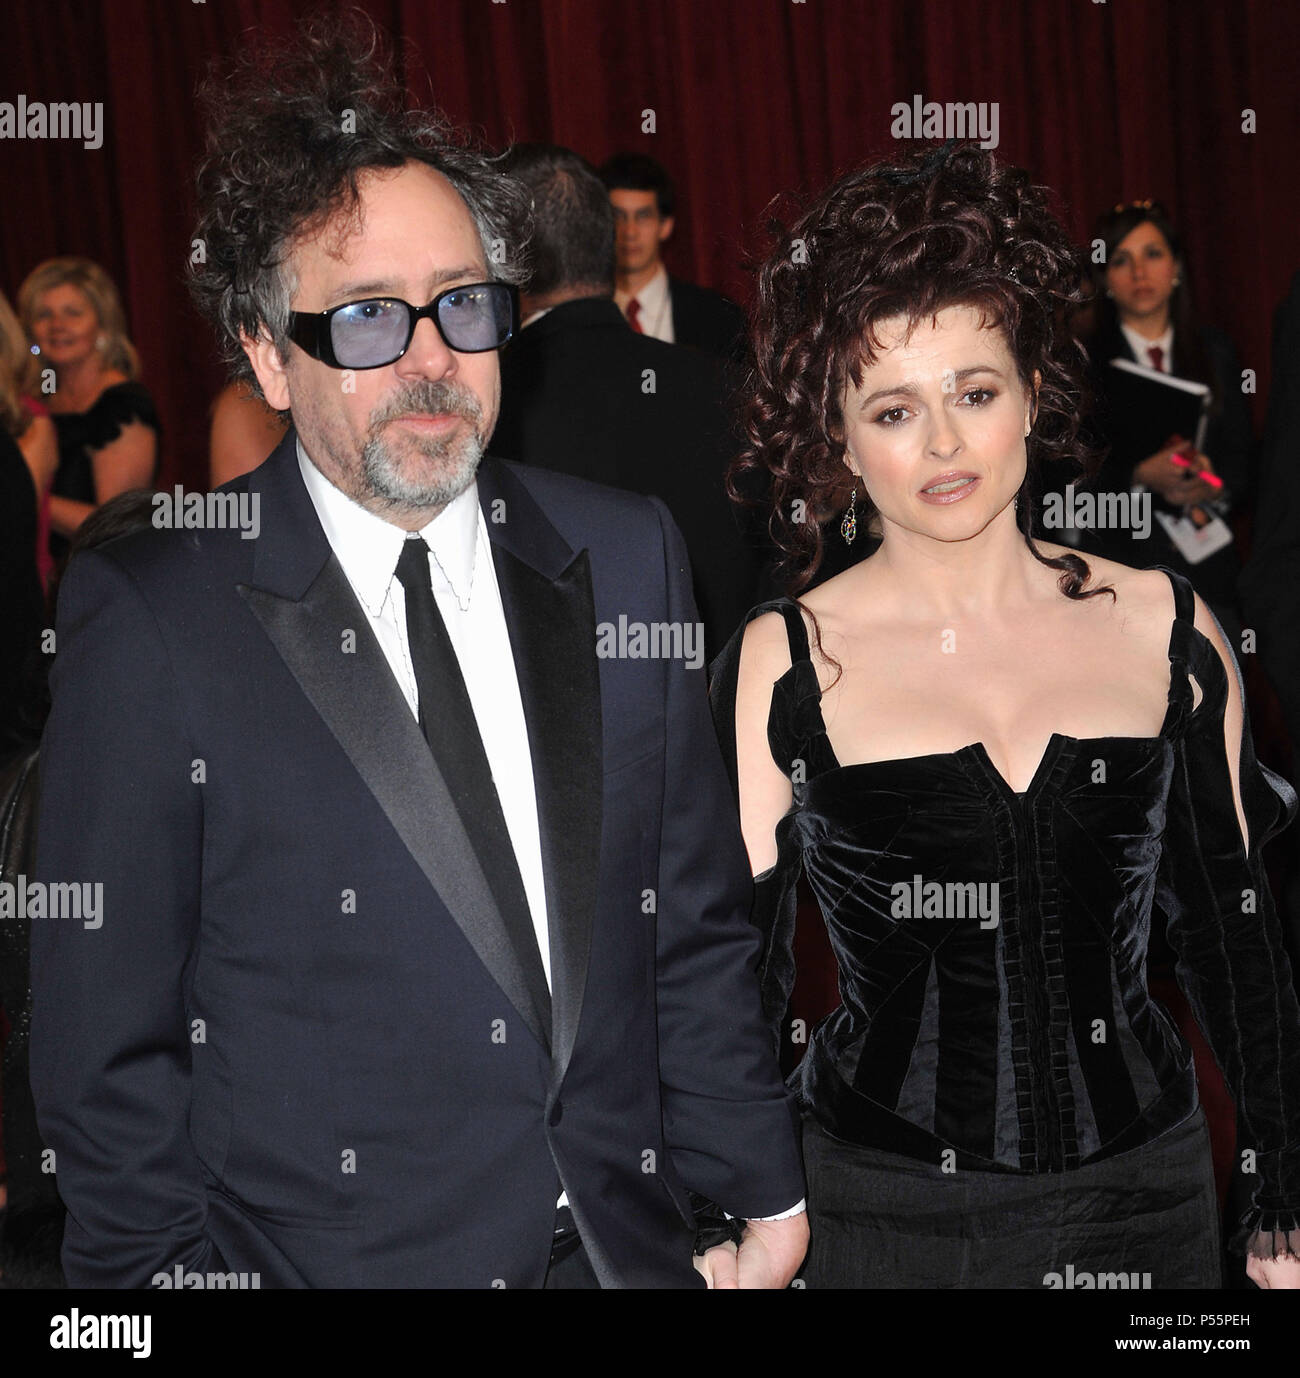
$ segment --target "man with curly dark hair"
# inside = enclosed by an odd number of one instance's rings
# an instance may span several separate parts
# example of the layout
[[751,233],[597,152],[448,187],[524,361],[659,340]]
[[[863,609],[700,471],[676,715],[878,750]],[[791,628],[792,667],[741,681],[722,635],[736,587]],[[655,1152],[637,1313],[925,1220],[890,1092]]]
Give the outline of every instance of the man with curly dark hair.
[[787,1097],[762,1030],[742,842],[730,815],[701,676],[681,650],[697,620],[682,541],[660,502],[483,457],[499,408],[498,352],[517,324],[519,188],[427,112],[409,113],[367,26],[330,26],[273,53],[254,52],[216,87],[201,189],[195,291],[237,369],[293,427],[265,464],[225,489],[260,513],[260,535],[213,526],[144,532],[76,560],[63,589],[39,833],[39,883],[94,878],[105,887],[100,925],[35,924],[33,1082],[70,1216],[63,1259],[71,1285],[176,1286],[230,1274],[270,1286],[463,1287],[784,1286],[803,1257],[802,1179]]
[[[786,556],[792,597],[759,605],[714,666],[715,715],[734,772],[765,948],[760,970],[774,1040],[780,1040],[792,982],[796,882],[805,875],[821,907],[839,965],[840,1004],[814,1031],[794,1079],[803,1112],[810,1230],[809,1287],[1210,1287],[1220,1285],[1219,1212],[1190,1049],[1146,987],[1146,951],[1155,906],[1165,915],[1185,991],[1238,1100],[1239,1141],[1257,1172],[1254,1200],[1233,1241],[1260,1286],[1300,1286],[1300,1013],[1265,874],[1261,848],[1296,812],[1296,792],[1255,760],[1238,669],[1218,624],[1181,575],[1080,556],[1032,536],[1037,475],[1045,463],[1088,464],[1080,442],[1082,357],[1063,327],[1083,281],[1076,253],[1029,175],[970,145],[912,154],[844,176],[780,234],[761,272],[741,469],[771,478],[770,529]],[[868,517],[879,525],[880,547],[860,563],[809,590],[825,540],[854,542]],[[848,472],[851,495],[826,533],[815,521]]]

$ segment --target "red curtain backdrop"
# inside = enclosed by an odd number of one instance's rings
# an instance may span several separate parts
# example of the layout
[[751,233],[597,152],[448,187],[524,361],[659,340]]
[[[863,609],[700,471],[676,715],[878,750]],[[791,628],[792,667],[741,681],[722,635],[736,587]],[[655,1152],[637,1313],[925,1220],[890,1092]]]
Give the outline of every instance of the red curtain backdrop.
[[[1057,190],[1068,227],[1082,242],[1097,212],[1119,200],[1159,196],[1185,231],[1201,315],[1229,331],[1264,393],[1271,312],[1300,261],[1296,147],[1300,106],[1294,74],[1300,37],[1300,6],[1287,0],[627,0],[370,0],[363,6],[402,46],[409,87],[498,144],[515,139],[557,140],[598,161],[619,148],[648,150],[668,166],[679,184],[680,214],[669,258],[674,271],[747,298],[744,259],[774,193],[817,189],[839,171],[892,149],[890,105],[901,100],[997,102],[1000,153]],[[339,7],[272,0],[45,0],[7,5],[0,54],[0,100],[103,102],[105,139],[97,151],[69,142],[0,141],[0,285],[12,296],[29,268],[53,253],[82,253],[106,265],[123,290],[132,331],[166,427],[162,484],[205,485],[207,408],[222,379],[210,337],[191,309],[183,284],[191,234],[193,169],[202,134],[192,94],[208,63],[262,33],[281,34],[305,13]],[[654,111],[655,132],[643,133],[643,111]],[[1242,132],[1246,110],[1254,111],[1255,133]]]

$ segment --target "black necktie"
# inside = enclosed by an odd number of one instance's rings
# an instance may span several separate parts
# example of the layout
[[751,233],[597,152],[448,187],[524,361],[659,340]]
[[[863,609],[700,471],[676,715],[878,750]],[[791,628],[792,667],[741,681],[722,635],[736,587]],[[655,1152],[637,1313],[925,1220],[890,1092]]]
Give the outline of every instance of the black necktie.
[[405,539],[395,574],[404,587],[408,642],[418,690],[420,727],[450,790],[522,966],[539,1018],[550,1040],[550,996],[522,878],[460,666],[432,591],[428,561],[429,547],[420,536]]

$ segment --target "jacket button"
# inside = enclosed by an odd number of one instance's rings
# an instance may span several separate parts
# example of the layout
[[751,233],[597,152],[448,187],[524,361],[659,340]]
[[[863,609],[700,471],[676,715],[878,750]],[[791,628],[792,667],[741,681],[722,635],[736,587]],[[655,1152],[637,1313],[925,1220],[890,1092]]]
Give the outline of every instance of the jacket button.
[[558,1098],[554,1103],[550,1115],[550,1125],[553,1127],[558,1125],[562,1119],[563,1111],[562,1103]]

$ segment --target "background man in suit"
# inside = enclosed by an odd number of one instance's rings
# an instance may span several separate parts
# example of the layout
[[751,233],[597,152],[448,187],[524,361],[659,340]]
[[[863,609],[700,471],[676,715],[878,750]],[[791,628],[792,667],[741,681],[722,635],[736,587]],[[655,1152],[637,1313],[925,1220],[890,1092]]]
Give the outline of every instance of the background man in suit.
[[1284,711],[1293,755],[1293,780],[1300,778],[1300,270],[1293,276],[1287,297],[1279,304],[1274,316],[1271,381],[1259,466],[1259,496],[1256,508],[1252,555],[1239,583],[1247,624],[1259,631],[1260,655]]
[[710,659],[719,651],[757,598],[758,552],[744,541],[724,485],[725,470],[734,448],[726,413],[723,365],[718,359],[630,331],[613,302],[614,260],[613,211],[598,176],[580,155],[555,145],[516,145],[504,165],[533,195],[532,269],[522,297],[524,327],[502,355],[503,402],[491,449],[496,454],[663,499],[685,538]]
[[662,246],[672,234],[675,222],[675,191],[666,170],[649,155],[626,153],[614,155],[601,166],[600,174],[614,208],[617,231],[615,302],[636,330],[668,343],[677,343],[729,358],[737,358],[743,348],[745,324],[742,309],[722,294],[669,275],[661,256]]
[[689,1188],[749,1223],[739,1250],[714,1248],[699,1269],[742,1285],[785,1286],[803,1255],[802,1181],[789,1104],[761,1029],[746,869],[698,674],[678,658],[597,657],[599,623],[684,624],[695,620],[680,539],[661,504],[480,457],[500,401],[497,350],[512,326],[510,266],[492,262],[518,218],[520,191],[426,113],[403,114],[403,89],[369,54],[374,34],[339,40],[331,23],[269,61],[254,53],[219,87],[200,187],[198,301],[219,324],[231,357],[295,426],[265,464],[224,491],[255,523],[144,532],[78,557],[62,590],[52,716],[42,754],[39,880],[103,883],[100,926],[50,919],[34,924],[33,1087],[69,1216],[63,1260],[70,1285],[158,1285],[174,1273],[255,1272],[264,1286],[696,1286]]
[[[1287,296],[1276,309],[1273,325],[1271,382],[1259,466],[1259,485],[1251,556],[1239,584],[1246,625],[1258,633],[1259,655],[1280,703],[1290,741],[1292,783],[1300,783],[1300,270],[1293,276]],[[1300,958],[1300,869],[1293,852],[1283,893],[1292,962]]]

